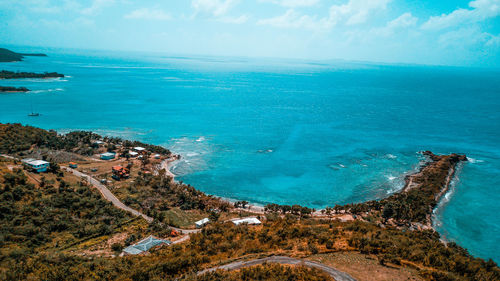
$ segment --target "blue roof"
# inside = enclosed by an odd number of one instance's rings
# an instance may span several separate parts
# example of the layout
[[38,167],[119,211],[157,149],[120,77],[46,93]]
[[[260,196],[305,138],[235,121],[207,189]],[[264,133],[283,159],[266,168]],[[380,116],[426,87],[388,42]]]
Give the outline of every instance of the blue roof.
[[153,247],[156,246],[163,244],[171,244],[171,242],[167,240],[159,239],[152,236],[150,236],[146,238],[133,245],[126,247],[123,251],[129,254],[133,254],[133,255],[142,253],[143,252],[147,251]]

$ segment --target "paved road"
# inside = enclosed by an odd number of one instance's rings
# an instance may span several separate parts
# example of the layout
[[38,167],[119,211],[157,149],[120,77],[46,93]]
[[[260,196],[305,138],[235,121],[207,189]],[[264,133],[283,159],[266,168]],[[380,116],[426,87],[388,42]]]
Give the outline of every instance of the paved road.
[[238,261],[228,264],[207,269],[204,270],[197,273],[199,275],[219,269],[228,270],[235,270],[251,266],[262,264],[266,262],[271,263],[275,263],[293,265],[301,265],[309,267],[316,268],[323,271],[328,274],[337,281],[357,281],[348,274],[337,270],[333,268],[320,263],[315,262],[307,260],[302,260],[284,256],[272,256],[269,257],[247,261]]
[[[90,176],[86,174],[70,168],[68,167],[60,167],[72,173],[76,176],[81,177],[86,179],[94,186],[98,189],[105,199],[113,203],[116,207],[131,213],[137,216],[140,216],[150,223],[153,221],[153,218],[146,215],[136,210],[129,207],[124,204],[104,185],[97,180]],[[170,226],[170,228],[182,233],[186,234],[195,233],[201,231],[201,229],[183,229]],[[181,242],[185,241],[190,238],[187,235],[187,238],[183,238]]]
[[140,216],[150,223],[153,221],[153,218],[146,215],[136,210],[129,207],[124,204],[104,185],[97,180],[90,176],[86,174],[70,168],[68,167],[60,167],[70,172],[79,177],[87,179],[91,184],[97,188],[105,199],[111,202],[116,207],[131,213],[137,216]]

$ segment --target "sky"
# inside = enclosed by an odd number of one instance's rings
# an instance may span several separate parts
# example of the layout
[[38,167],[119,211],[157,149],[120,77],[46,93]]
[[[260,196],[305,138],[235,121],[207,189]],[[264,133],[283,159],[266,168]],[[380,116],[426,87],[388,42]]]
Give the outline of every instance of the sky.
[[0,0],[0,45],[14,45],[131,51],[161,52],[173,54],[291,58],[319,60],[343,60],[485,67],[500,67],[500,0],[334,0],[97,0]]

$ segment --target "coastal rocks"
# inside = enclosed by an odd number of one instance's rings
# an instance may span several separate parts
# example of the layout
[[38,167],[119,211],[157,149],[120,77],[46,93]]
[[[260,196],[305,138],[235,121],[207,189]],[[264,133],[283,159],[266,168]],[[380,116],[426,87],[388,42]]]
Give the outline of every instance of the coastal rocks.
[[31,91],[25,87],[18,87],[0,86],[0,92],[26,92]]
[[379,201],[375,200],[357,204],[342,206],[342,208],[353,214],[369,211],[371,220],[389,226],[408,229],[419,230],[432,229],[432,213],[440,199],[447,191],[453,178],[458,164],[463,161],[467,161],[467,156],[458,154],[436,155],[428,150],[421,153],[428,157],[429,161],[422,165],[419,171],[405,178],[406,183],[403,189],[399,192]]

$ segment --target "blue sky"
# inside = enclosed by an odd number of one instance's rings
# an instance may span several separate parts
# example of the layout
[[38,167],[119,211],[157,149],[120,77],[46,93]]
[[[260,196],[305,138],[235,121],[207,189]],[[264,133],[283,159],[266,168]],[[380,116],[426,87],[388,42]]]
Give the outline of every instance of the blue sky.
[[438,1],[376,0],[140,0],[0,0],[0,44],[6,45],[10,44],[51,47],[164,52],[174,54],[191,54],[318,59],[335,59],[406,63],[500,67],[500,0],[442,0]]

